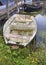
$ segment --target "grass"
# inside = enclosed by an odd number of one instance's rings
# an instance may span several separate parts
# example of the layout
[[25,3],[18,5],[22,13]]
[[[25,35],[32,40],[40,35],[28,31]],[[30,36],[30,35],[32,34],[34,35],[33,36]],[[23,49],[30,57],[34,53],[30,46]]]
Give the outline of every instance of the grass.
[[[46,50],[41,46],[43,45],[39,45],[36,49],[34,53],[33,49],[31,53],[30,52],[31,47],[29,50],[29,46],[28,46],[24,48],[20,48],[16,50],[14,50],[9,46],[5,44],[4,40],[2,35],[0,35],[0,65],[46,65]],[[39,35],[41,33],[40,31]]]
[[31,15],[31,16],[35,16],[40,13],[41,13],[41,9],[40,11],[35,12],[37,11],[33,12],[27,12],[21,11],[20,14]]

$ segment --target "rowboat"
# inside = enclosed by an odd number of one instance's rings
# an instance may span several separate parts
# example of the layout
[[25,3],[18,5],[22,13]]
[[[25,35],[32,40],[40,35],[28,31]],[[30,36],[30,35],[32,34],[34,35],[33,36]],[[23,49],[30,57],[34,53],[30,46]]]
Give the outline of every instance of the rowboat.
[[36,22],[33,16],[28,15],[16,14],[14,15],[6,21],[6,22],[3,27],[3,36],[6,44],[14,44],[19,45],[26,46],[32,41],[35,36],[37,31],[37,27]]
[[28,1],[25,0],[24,4],[21,6],[20,5],[20,10],[24,10],[26,12],[32,12],[41,10],[43,6],[43,2],[39,1],[38,1],[26,0]]
[[29,5],[25,4],[23,5],[24,7],[24,11],[27,12],[31,12],[38,11],[42,9],[42,5],[37,5],[36,7],[33,3],[33,5]]

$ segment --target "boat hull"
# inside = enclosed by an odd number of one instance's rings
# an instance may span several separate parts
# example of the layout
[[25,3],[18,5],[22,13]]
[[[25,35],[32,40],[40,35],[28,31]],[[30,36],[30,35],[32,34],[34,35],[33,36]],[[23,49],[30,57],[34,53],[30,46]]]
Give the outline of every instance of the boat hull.
[[[36,22],[33,16],[30,16],[28,15],[28,16],[27,15],[19,15],[19,14],[16,14],[11,17],[10,19],[6,21],[6,23],[4,24],[4,27],[3,27],[3,36],[6,44],[17,44],[17,45],[23,45],[24,46],[28,45],[33,39],[35,36],[37,31],[37,25],[36,25]],[[15,34],[12,35],[10,32],[11,29],[14,29],[15,30]],[[16,30],[18,30],[21,31],[21,33],[19,33],[17,35]],[[23,21],[23,23],[25,23],[26,22],[26,25],[24,24],[24,26],[23,25],[21,25],[21,22]],[[27,17],[25,21],[25,16],[28,17],[32,18],[30,20]],[[27,32],[30,32],[29,35],[27,35]],[[29,23],[28,22],[30,22],[31,25],[28,26]],[[33,32],[31,34],[32,28],[33,28]],[[9,38],[15,41],[14,41],[9,40]],[[15,23],[13,24],[14,20],[15,20]],[[17,43],[18,41],[22,43]],[[15,24],[17,20],[17,24]],[[31,21],[33,21],[32,24]],[[10,25],[11,25],[11,28],[10,28]],[[26,42],[25,39],[26,39]],[[20,22],[20,21],[22,21]],[[23,31],[24,30],[24,32]],[[24,33],[25,32],[25,34]],[[17,19],[18,18],[18,19]],[[21,19],[22,18],[22,19]],[[20,19],[21,19],[21,20]],[[32,19],[32,20],[31,20]],[[19,21],[19,22],[18,21]],[[19,22],[20,22],[20,23]],[[19,24],[18,23],[19,23]],[[22,35],[23,34],[23,35]],[[8,38],[8,39],[7,38]]]
[[23,7],[24,7],[24,11],[28,12],[32,12],[41,10],[42,8],[43,7],[39,5],[39,6],[32,5],[24,4]]

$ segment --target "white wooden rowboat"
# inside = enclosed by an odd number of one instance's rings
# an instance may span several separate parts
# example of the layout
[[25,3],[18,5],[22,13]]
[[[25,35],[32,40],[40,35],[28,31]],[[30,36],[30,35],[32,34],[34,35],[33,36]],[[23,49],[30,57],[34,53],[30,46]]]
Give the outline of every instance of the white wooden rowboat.
[[3,33],[4,39],[7,45],[8,44],[14,44],[26,46],[28,43],[29,45],[29,41],[30,43],[35,36],[37,31],[37,27],[36,22],[33,16],[27,15],[16,14],[14,15],[8,20],[6,22],[4,25],[3,29]]

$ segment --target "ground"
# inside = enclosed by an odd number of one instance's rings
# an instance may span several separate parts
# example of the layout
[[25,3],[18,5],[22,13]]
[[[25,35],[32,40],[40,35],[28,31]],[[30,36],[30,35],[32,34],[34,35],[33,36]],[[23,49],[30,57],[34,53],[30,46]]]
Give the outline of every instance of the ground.
[[46,65],[46,31],[40,31],[39,34],[40,38],[44,39],[40,42],[37,42],[40,44],[36,44],[36,46],[35,51],[32,50],[31,52],[31,46],[29,49],[29,44],[27,47],[16,49],[18,50],[13,50],[11,47],[11,46],[5,44],[2,33],[3,33],[1,28],[0,33],[0,65]]

